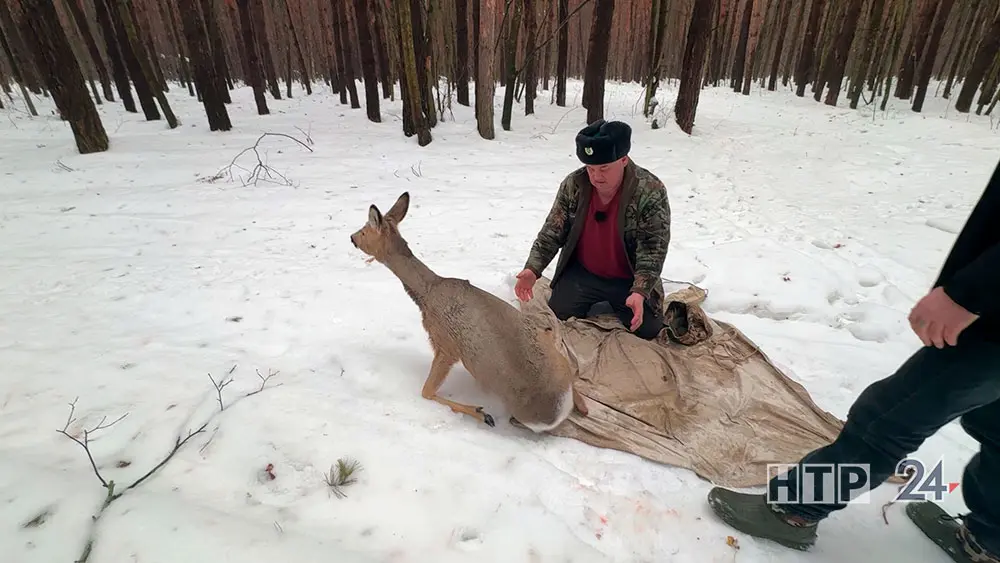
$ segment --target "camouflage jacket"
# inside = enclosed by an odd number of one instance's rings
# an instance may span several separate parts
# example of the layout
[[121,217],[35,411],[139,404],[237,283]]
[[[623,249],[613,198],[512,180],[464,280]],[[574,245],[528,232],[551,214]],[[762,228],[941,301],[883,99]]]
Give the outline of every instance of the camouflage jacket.
[[[661,275],[670,240],[671,213],[666,188],[654,174],[630,160],[625,169],[622,188],[622,205],[619,209],[618,225],[634,277],[631,291],[647,298],[657,314],[662,314],[663,288]],[[578,213],[578,209],[588,209],[593,188],[590,183],[585,167],[581,167],[568,175],[562,182],[550,211],[532,246],[525,267],[540,277],[561,248],[560,257],[551,280],[552,285],[558,280],[574,251],[586,218],[584,213]]]

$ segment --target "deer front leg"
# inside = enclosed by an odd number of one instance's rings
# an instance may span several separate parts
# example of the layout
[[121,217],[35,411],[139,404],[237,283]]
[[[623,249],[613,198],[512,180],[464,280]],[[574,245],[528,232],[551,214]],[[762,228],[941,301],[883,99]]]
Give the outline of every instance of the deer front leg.
[[444,382],[452,367],[459,360],[436,349],[427,380],[426,380],[422,390],[422,395],[424,399],[432,400],[449,407],[454,412],[468,415],[491,427],[495,427],[495,421],[491,415],[484,412],[483,408],[455,402],[436,395],[438,391]]

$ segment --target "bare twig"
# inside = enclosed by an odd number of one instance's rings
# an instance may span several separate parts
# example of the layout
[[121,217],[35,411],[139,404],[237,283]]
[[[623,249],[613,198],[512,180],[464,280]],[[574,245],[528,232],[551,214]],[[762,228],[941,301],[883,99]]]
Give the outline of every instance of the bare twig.
[[[283,133],[275,133],[267,132],[262,134],[252,146],[243,150],[235,156],[229,165],[223,168],[215,175],[205,181],[212,182],[224,176],[228,176],[232,180],[232,171],[234,167],[249,173],[248,177],[241,180],[243,186],[256,185],[258,181],[265,179],[274,181],[275,177],[280,178],[282,184],[290,186],[291,182],[284,176],[266,164],[262,158],[258,149],[261,142],[267,136],[288,138],[311,152],[314,151],[309,145],[294,137]],[[241,156],[252,151],[257,159],[257,163],[250,172],[235,163]],[[307,140],[311,143],[311,139],[307,134]]]
[[[215,415],[222,412],[226,407],[222,399],[222,389],[233,381],[232,374],[236,368],[234,364],[220,384],[209,374],[217,393],[220,410],[212,415],[197,429],[188,431],[185,436],[178,435],[171,449],[160,462],[129,485],[117,491],[115,481],[105,479],[98,468],[89,447],[89,438],[91,434],[115,425],[129,415],[126,413],[109,423],[106,415],[95,427],[83,430],[83,440],[67,432],[75,420],[74,416],[77,399],[70,403],[70,411],[63,428],[57,431],[78,444],[83,448],[94,472],[101,484],[106,490],[106,495],[96,514],[92,516],[90,533],[80,556],[75,563],[86,563],[92,551],[96,536],[96,528],[106,509],[116,500],[129,491],[137,487],[153,476],[163,467],[195,436],[204,433]],[[262,392],[270,378],[278,373],[270,371],[266,377],[258,372],[258,377],[262,380],[259,388],[237,399],[239,400]]]
[[63,428],[57,432],[72,440],[83,448],[87,456],[95,475],[104,487],[108,487],[109,485],[100,472],[94,459],[89,447],[89,440],[90,434],[110,427],[124,419],[128,414],[127,412],[110,423],[106,423],[107,417],[103,417],[101,421],[97,425],[90,429],[83,429],[83,439],[81,440],[67,432],[70,425],[76,420],[74,416],[77,397],[69,404],[70,410],[67,420]]

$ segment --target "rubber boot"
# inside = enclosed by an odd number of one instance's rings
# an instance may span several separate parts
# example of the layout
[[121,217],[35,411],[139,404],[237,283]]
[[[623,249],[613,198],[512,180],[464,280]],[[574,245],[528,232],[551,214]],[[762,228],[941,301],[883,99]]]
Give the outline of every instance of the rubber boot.
[[708,495],[709,504],[715,514],[727,524],[737,530],[751,536],[772,541],[789,548],[805,551],[814,545],[817,535],[817,523],[809,522],[793,516],[781,513],[780,508],[769,505],[764,494],[755,494],[741,493],[717,487],[711,490]]
[[988,553],[976,542],[965,526],[956,522],[962,516],[950,516],[934,502],[928,501],[908,503],[905,508],[906,514],[926,536],[946,552],[956,563],[1000,563],[1000,555]]

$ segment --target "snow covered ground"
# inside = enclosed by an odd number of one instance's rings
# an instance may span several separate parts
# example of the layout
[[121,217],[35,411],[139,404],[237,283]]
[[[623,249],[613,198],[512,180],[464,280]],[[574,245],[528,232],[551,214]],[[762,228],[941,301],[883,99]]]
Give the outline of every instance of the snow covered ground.
[[[884,525],[879,509],[895,488],[888,486],[825,523],[810,556],[740,536],[736,551],[704,500],[709,486],[691,473],[568,440],[529,436],[508,426],[503,412],[457,366],[442,391],[486,406],[503,422],[491,430],[419,396],[432,357],[416,309],[387,268],[365,262],[349,241],[373,202],[385,211],[405,189],[413,199],[402,231],[416,253],[441,275],[462,277],[513,302],[512,285],[562,177],[576,166],[572,141],[586,111],[549,105],[546,91],[533,117],[516,112],[510,133],[498,126],[502,89],[497,90],[497,140],[479,139],[471,109],[456,105],[425,149],[401,135],[399,101],[383,105],[383,123],[375,126],[320,86],[312,96],[269,102],[273,115],[257,117],[249,89],[234,92],[233,132],[209,133],[200,105],[177,86],[168,95],[183,125],[174,131],[108,103],[99,108],[111,138],[111,151],[82,157],[47,99],[38,101],[44,117],[32,119],[11,103],[0,118],[0,538],[5,563],[68,562],[78,558],[104,494],[82,448],[59,433],[77,396],[73,433],[130,414],[90,439],[96,464],[121,489],[160,462],[178,438],[207,423],[155,476],[112,503],[98,523],[91,562],[565,562],[949,561],[893,506]],[[919,345],[904,321],[913,302],[923,295],[996,162],[1000,140],[988,117],[960,115],[934,97],[921,115],[894,101],[887,113],[827,107],[784,91],[736,95],[724,88],[703,91],[693,138],[680,133],[667,115],[655,131],[642,123],[640,87],[608,84],[606,116],[634,123],[633,158],[665,180],[673,208],[673,237],[664,277],[697,283],[709,291],[707,311],[740,327],[825,408],[841,417],[867,383],[887,375]],[[260,154],[295,186],[206,181],[265,131],[312,139],[311,152],[285,138],[264,138]],[[951,424],[916,454],[930,461],[944,455],[946,480],[957,480],[977,444]],[[355,458],[364,466],[344,498],[331,494],[323,476],[340,457]],[[234,368],[221,413],[213,384]],[[237,400],[260,386],[256,372],[277,372],[263,393]],[[964,509],[959,489],[945,501],[949,510]],[[570,82],[569,102],[578,106],[581,83]],[[659,98],[668,111],[675,93],[670,86]],[[250,153],[236,163],[252,169]]]

